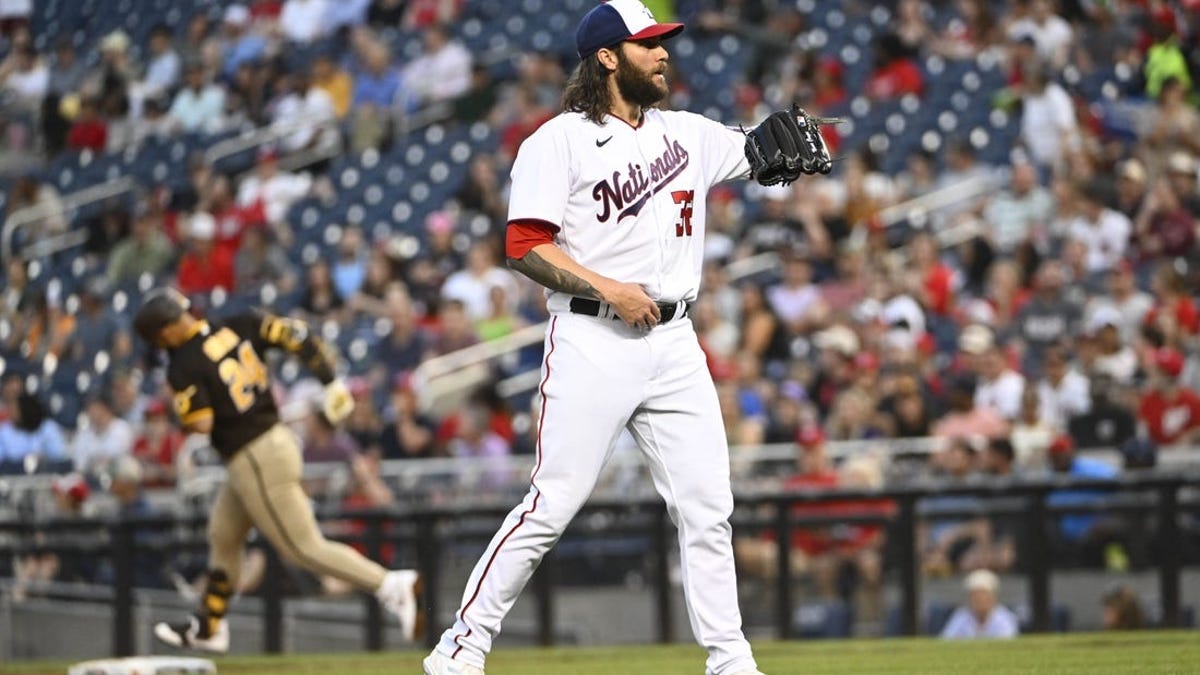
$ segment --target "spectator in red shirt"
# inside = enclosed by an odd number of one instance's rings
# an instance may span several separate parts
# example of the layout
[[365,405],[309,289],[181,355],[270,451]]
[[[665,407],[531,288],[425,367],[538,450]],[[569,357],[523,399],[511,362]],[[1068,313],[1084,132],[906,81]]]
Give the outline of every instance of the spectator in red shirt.
[[178,288],[185,294],[207,293],[219,287],[228,290],[233,289],[234,269],[232,253],[226,248],[215,246],[216,224],[215,219],[207,213],[200,212],[193,215],[189,221],[189,237],[186,251],[180,259],[177,282]]
[[1013,95],[1012,102],[1021,96],[1026,79],[1026,69],[1028,64],[1035,63],[1038,59],[1035,39],[1027,33],[1022,33],[1011,38],[1008,44],[1009,60],[1010,65],[1007,79],[1009,87],[1009,93]]
[[915,234],[909,245],[912,265],[914,274],[908,277],[911,283],[918,284],[912,293],[922,304],[926,311],[939,316],[948,316],[955,303],[954,274],[950,268],[941,262],[938,256],[938,247],[933,234],[923,231]]
[[[838,108],[846,103],[848,96],[843,83],[843,66],[837,59],[827,56],[820,59],[811,70],[812,88],[801,101],[805,109],[816,115],[827,113],[833,108]],[[820,131],[831,153],[836,155],[841,146],[842,138],[837,125],[822,125]]]
[[[792,492],[834,489],[837,485],[838,477],[825,451],[825,435],[818,425],[811,424],[801,428],[797,436],[797,462],[798,472],[785,480],[782,487],[786,491]],[[735,543],[735,556],[747,573],[765,579],[774,579],[777,575],[777,533],[767,532],[762,537],[743,539]],[[792,548],[795,552],[791,559],[791,574],[796,575],[809,572],[809,556],[819,552],[819,545],[815,542],[816,535],[808,530],[792,529]],[[812,505],[793,507],[793,514],[803,515],[818,507]]]
[[923,76],[915,61],[906,53],[900,38],[891,32],[879,37],[875,45],[875,67],[865,87],[867,96],[875,100],[888,100],[902,97],[907,94],[922,95],[924,87]]
[[[500,396],[493,386],[484,385],[471,392],[463,409],[471,405],[487,411],[487,426],[489,430],[511,445],[516,435],[512,425],[512,414],[506,401]],[[439,446],[445,448],[460,432],[463,410],[447,415],[439,426],[436,432],[436,440]]]
[[[372,454],[365,453],[355,457],[350,463],[351,489],[342,501],[341,506],[345,511],[366,510],[382,508],[394,503],[395,496],[383,478],[380,459]],[[368,521],[360,519],[352,519],[332,524],[332,529],[342,529],[348,535],[365,535],[369,526]],[[327,594],[340,595],[348,593],[354,590],[347,584],[330,576],[322,576],[322,586]],[[378,553],[378,560],[389,563],[395,559],[395,545],[389,542],[383,542]],[[361,540],[349,543],[351,547],[364,555],[374,555]]]
[[184,440],[184,435],[176,428],[171,425],[167,415],[167,408],[162,400],[156,399],[148,403],[145,413],[143,429],[135,441],[132,452],[142,465],[145,486],[165,486],[174,484],[176,477],[176,459]]
[[421,29],[441,23],[450,23],[457,17],[465,3],[464,0],[412,0],[407,7],[404,19],[404,27],[412,29]]
[[[858,593],[865,620],[879,620],[882,615],[882,555],[885,544],[885,527],[881,524],[836,525],[830,532],[834,549],[824,570],[817,566],[818,586],[827,598],[835,595],[848,603]],[[883,476],[879,461],[872,456],[857,456],[846,461],[839,469],[839,487],[844,489],[877,490],[883,488]],[[829,513],[847,516],[871,516],[892,517],[895,512],[895,505],[890,499],[874,498],[861,498],[825,504]]]
[[826,437],[821,428],[815,425],[807,425],[799,430],[796,440],[799,451],[797,458],[799,472],[785,480],[783,488],[789,490],[816,489],[837,487],[838,477],[826,452]]
[[253,22],[272,22],[277,21],[281,12],[283,4],[283,0],[256,0],[250,3],[249,12],[251,18]]
[[[878,615],[884,534],[882,525],[836,524],[817,528],[794,529],[792,533],[792,548],[814,578],[819,594],[824,598],[850,600],[861,587],[870,614]],[[824,450],[824,436],[817,429],[815,433],[802,430],[800,440],[810,466],[806,476],[802,474],[789,479],[784,488],[807,487],[811,489],[879,489],[882,485],[882,475],[877,462],[867,456],[847,460],[836,473],[830,469]],[[802,517],[891,515],[895,506],[887,499],[846,499],[835,501],[800,505],[793,508],[792,515]]]
[[1200,443],[1200,394],[1179,384],[1178,379],[1184,368],[1184,357],[1177,349],[1162,346],[1153,353],[1152,377],[1148,389],[1141,399],[1138,413],[1139,421],[1144,424],[1151,439],[1161,445]]
[[510,161],[516,156],[517,150],[523,141],[535,132],[541,125],[554,116],[554,112],[539,104],[535,90],[531,87],[523,87],[518,89],[515,95],[516,105],[511,122],[504,127],[500,135],[500,154],[506,161]]
[[1161,318],[1171,319],[1180,331],[1192,335],[1200,334],[1200,314],[1194,301],[1190,296],[1186,278],[1177,270],[1171,262],[1165,262],[1160,264],[1156,270],[1151,283],[1151,288],[1155,297],[1155,307],[1145,316],[1145,323],[1149,325],[1161,324]]
[[1032,296],[1032,290],[1021,285],[1021,273],[1015,262],[1010,260],[1000,260],[993,264],[988,274],[986,293],[986,302],[991,312],[991,319],[988,323],[998,330],[1006,329]]
[[[859,585],[868,590],[873,590],[877,600],[881,569],[880,554],[883,543],[883,527],[878,525],[835,525],[793,529],[791,534],[792,574],[813,574],[823,597],[847,599]],[[847,462],[840,471],[835,471],[825,451],[825,435],[817,426],[805,426],[798,435],[798,473],[784,481],[784,491],[820,491],[838,488],[861,489],[876,489],[882,486],[882,478],[877,462],[861,457]],[[848,499],[829,502],[796,505],[791,509],[795,517],[890,515],[895,507],[888,499]],[[735,546],[738,561],[750,574],[771,580],[777,575],[777,536],[772,532],[760,538],[739,540]]]
[[825,109],[844,104],[848,97],[843,82],[844,69],[842,63],[836,58],[829,56],[824,56],[817,63],[813,75],[812,91],[813,103],[818,109]]
[[265,225],[267,221],[264,203],[260,200],[244,206],[239,206],[234,200],[229,180],[226,176],[218,174],[213,176],[209,187],[208,200],[208,212],[212,214],[216,224],[216,238],[217,246],[228,250],[231,257],[239,250],[244,232],[254,226]]
[[105,120],[100,116],[98,102],[93,98],[87,98],[82,101],[79,112],[68,133],[67,140],[68,148],[77,150],[88,149],[98,152],[104,152],[107,142],[107,126]]
[[[1160,259],[1172,259],[1179,256],[1187,256],[1194,249],[1196,237],[1195,230],[1195,218],[1168,180],[1160,180],[1147,193],[1134,219],[1133,243],[1141,262],[1148,262]],[[1196,173],[1193,169],[1190,173],[1191,181],[1195,181]]]

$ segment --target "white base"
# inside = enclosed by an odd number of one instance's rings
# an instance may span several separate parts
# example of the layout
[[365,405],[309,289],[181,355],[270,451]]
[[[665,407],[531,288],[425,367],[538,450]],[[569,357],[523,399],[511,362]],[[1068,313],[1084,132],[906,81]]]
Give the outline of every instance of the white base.
[[82,662],[69,667],[67,675],[204,675],[217,673],[216,665],[210,660],[201,658],[172,656],[150,656],[148,657],[133,657],[121,659],[105,659]]

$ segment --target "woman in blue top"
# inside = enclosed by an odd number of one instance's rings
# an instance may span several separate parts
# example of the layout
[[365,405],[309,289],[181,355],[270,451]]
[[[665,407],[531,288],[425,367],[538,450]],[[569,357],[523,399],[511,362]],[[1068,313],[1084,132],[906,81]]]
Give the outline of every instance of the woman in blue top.
[[15,418],[10,422],[0,425],[0,463],[19,465],[21,470],[29,470],[27,463],[31,457],[40,462],[61,462],[67,460],[65,439],[61,427],[47,415],[44,406],[36,395],[24,392],[18,399]]

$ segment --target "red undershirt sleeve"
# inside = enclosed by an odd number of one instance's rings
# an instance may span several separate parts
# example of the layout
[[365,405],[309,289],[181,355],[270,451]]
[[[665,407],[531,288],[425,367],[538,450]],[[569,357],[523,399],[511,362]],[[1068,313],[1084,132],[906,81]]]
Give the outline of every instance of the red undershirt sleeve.
[[552,243],[555,235],[560,230],[559,226],[546,221],[535,219],[521,219],[508,222],[506,230],[506,258],[520,259],[536,246],[547,243]]

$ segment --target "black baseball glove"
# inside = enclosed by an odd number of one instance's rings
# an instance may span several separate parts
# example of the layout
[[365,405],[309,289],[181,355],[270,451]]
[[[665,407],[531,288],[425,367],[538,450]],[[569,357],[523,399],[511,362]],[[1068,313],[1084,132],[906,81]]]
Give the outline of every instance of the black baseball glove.
[[772,113],[758,126],[746,133],[745,152],[751,168],[751,177],[762,185],[789,184],[804,174],[828,174],[832,169],[832,160],[820,133],[819,126],[824,123],[836,123],[836,119],[817,118],[810,115],[797,105],[793,105],[791,110]]

